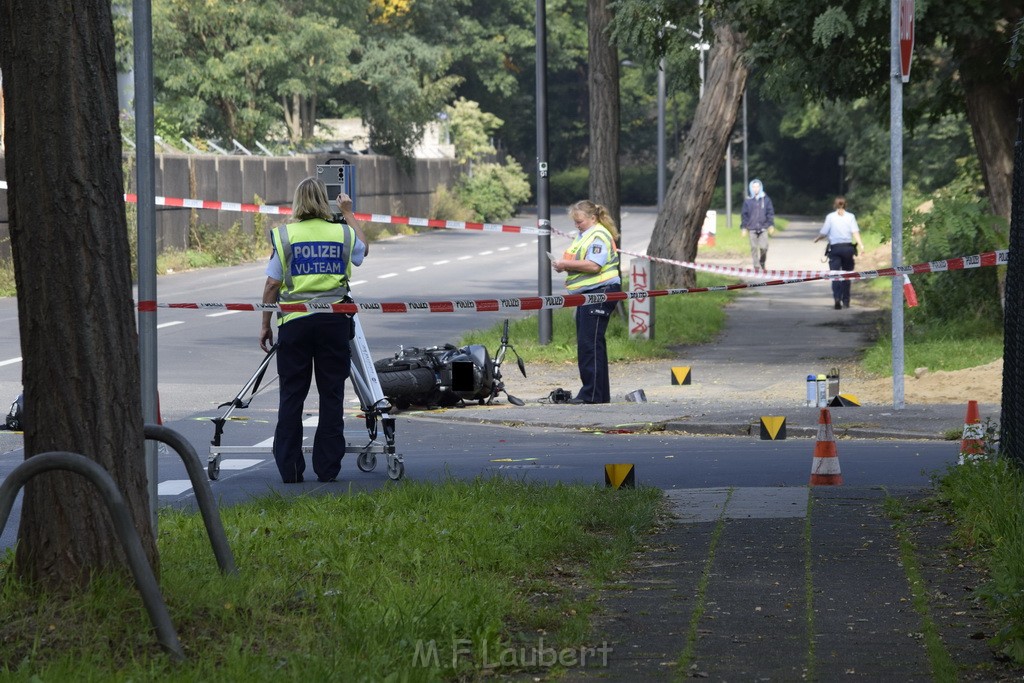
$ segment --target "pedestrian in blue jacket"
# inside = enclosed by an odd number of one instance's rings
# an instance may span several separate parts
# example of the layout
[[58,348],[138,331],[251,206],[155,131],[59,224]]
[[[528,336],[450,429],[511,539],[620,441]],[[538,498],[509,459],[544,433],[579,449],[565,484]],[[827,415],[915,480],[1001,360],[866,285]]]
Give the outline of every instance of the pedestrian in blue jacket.
[[749,184],[749,196],[744,202],[741,215],[741,235],[749,237],[753,268],[764,270],[769,243],[769,236],[774,235],[774,209],[771,199],[765,194],[762,182],[758,179],[752,179]]

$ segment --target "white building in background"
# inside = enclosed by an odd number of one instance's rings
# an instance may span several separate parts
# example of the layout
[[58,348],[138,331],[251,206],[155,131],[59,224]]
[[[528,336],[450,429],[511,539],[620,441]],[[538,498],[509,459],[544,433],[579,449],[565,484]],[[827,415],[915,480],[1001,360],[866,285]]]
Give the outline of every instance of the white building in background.
[[[325,140],[328,145],[336,143],[343,148],[347,147],[358,153],[369,153],[369,130],[361,118],[346,118],[344,119],[318,119],[315,134],[318,139]],[[412,157],[422,159],[455,159],[455,149],[450,140],[445,122],[438,121],[428,124],[423,138],[414,150]]]

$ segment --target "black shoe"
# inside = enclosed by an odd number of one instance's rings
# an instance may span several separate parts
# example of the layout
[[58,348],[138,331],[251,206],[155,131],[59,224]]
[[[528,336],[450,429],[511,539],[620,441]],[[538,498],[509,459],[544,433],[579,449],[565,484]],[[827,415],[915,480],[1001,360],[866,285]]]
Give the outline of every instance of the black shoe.
[[574,405],[591,404],[592,402],[578,397],[574,397],[565,402]]
[[835,301],[834,306],[835,310],[841,310],[843,306],[842,305],[840,301]]
[[850,303],[847,301],[845,302],[843,302],[842,306],[844,309],[848,309],[850,307]]

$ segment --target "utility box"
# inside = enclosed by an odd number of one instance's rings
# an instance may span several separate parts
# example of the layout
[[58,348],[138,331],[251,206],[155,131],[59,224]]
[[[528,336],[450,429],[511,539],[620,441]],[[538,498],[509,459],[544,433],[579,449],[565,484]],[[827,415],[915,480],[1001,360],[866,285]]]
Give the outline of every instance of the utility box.
[[333,158],[327,160],[326,164],[316,166],[316,177],[324,183],[327,190],[328,198],[332,204],[332,211],[335,207],[333,203],[336,197],[343,192],[351,197],[353,201],[353,208],[355,212],[357,199],[356,168],[349,160],[342,158]]

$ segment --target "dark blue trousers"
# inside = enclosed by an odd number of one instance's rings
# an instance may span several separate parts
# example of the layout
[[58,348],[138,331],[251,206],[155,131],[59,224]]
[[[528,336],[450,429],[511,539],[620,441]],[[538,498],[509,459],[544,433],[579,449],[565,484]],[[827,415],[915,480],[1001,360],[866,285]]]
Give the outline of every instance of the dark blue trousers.
[[[582,387],[575,397],[591,403],[610,403],[610,393],[608,363],[605,336],[610,316],[616,305],[616,301],[577,307],[575,316],[577,339],[578,368]],[[621,284],[610,284],[582,293],[606,293],[621,290]]]
[[[829,269],[834,270],[850,271],[854,270],[854,245],[851,243],[831,244],[829,254]],[[832,280],[833,299],[848,307],[850,302],[851,280]]]
[[306,463],[302,451],[302,419],[304,403],[314,372],[319,396],[319,419],[314,438],[312,458],[313,471],[321,481],[338,477],[345,448],[343,415],[345,383],[350,374],[350,340],[353,321],[345,314],[319,313],[291,320],[279,327],[277,360],[280,388],[279,414],[274,441],[274,455],[282,479],[285,483],[302,481]]

